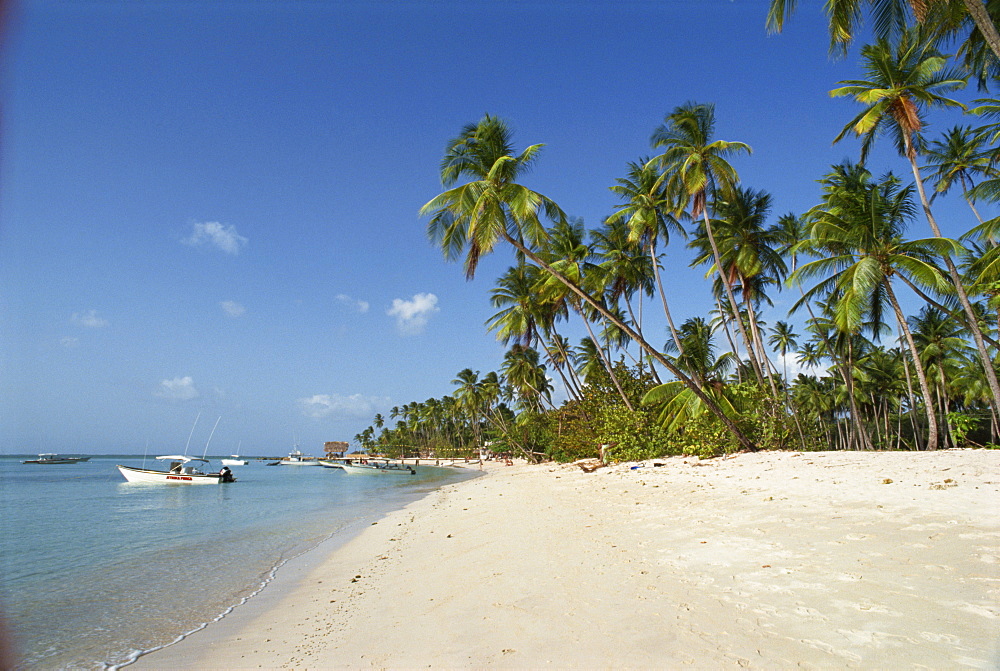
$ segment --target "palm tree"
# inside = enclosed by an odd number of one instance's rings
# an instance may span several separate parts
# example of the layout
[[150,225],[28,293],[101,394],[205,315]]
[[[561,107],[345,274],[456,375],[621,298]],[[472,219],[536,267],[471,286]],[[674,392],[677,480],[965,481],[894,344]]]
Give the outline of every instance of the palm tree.
[[[748,356],[757,361],[767,378],[776,397],[777,391],[771,373],[771,366],[764,349],[758,326],[758,315],[755,307],[763,301],[771,302],[764,291],[765,286],[781,283],[787,270],[778,250],[780,236],[771,228],[765,228],[764,223],[770,212],[771,196],[765,192],[737,186],[729,197],[715,204],[717,218],[713,223],[718,248],[721,252],[722,269],[718,270],[716,288],[725,282],[734,288],[738,286],[745,306],[751,339],[748,344]],[[691,265],[709,262],[714,254],[702,225],[690,245],[701,252]]]
[[545,366],[540,364],[538,352],[534,349],[515,344],[505,355],[501,369],[503,375],[509,385],[514,389],[517,401],[523,410],[536,413],[541,413],[543,403],[547,403],[551,408],[549,397],[551,390],[551,385],[547,379]]
[[935,181],[935,193],[945,195],[957,181],[960,185],[966,201],[980,224],[984,222],[975,206],[974,197],[970,194],[976,185],[975,178],[983,176],[996,176],[996,171],[991,165],[990,152],[987,147],[984,135],[968,126],[955,126],[946,132],[941,139],[933,140],[927,144],[923,153],[929,160],[927,167],[933,171],[929,178]]
[[[678,216],[690,203],[692,219],[703,218],[705,231],[711,247],[717,271],[722,274],[723,265],[709,214],[710,199],[730,196],[738,182],[738,175],[726,158],[741,152],[750,153],[752,149],[745,143],[712,139],[715,123],[714,105],[687,103],[674,110],[656,130],[650,140],[654,148],[665,147],[665,152],[652,160],[662,169],[666,191],[676,198]],[[763,382],[762,370],[752,353],[751,341],[739,319],[737,325],[748,350],[748,355],[759,382]],[[734,315],[740,313],[731,284],[724,278],[722,283]]]
[[[683,352],[674,361],[690,376],[701,381],[703,389],[707,391],[711,398],[733,416],[739,415],[724,379],[735,362],[735,357],[731,352],[716,357],[716,349],[712,342],[712,328],[703,318],[697,317],[685,321],[681,326],[680,335],[684,342]],[[643,397],[642,404],[653,409],[657,414],[657,422],[668,431],[679,431],[688,422],[706,413],[707,409],[701,399],[678,382],[668,382],[652,388]],[[679,343],[671,341],[667,343],[668,351],[680,351]]]
[[[887,39],[905,30],[911,13],[921,24],[926,22],[942,37],[960,30],[963,16],[967,15],[975,25],[979,36],[992,52],[995,59],[1000,59],[1000,35],[984,0],[827,0],[825,7],[830,20],[829,25],[832,52],[844,54],[861,25],[863,7],[867,5],[871,9],[874,33],[878,38]],[[780,32],[786,19],[794,11],[798,0],[771,0],[766,24],[769,31]],[[974,48],[976,35],[972,35],[964,48]],[[939,11],[935,12],[928,11],[933,7]]]
[[815,249],[825,251],[827,256],[800,267],[796,272],[800,278],[822,277],[832,270],[832,274],[806,294],[821,292],[837,296],[833,319],[840,330],[847,333],[859,331],[865,315],[880,318],[884,301],[890,304],[909,347],[927,410],[929,448],[936,449],[938,433],[932,398],[920,356],[892,286],[894,276],[907,276],[910,282],[940,292],[947,290],[947,280],[935,264],[934,259],[953,250],[956,243],[940,238],[910,241],[903,241],[904,226],[913,213],[910,187],[900,189],[898,180],[890,175],[875,183],[869,180],[871,174],[866,171],[847,183],[841,191],[828,193],[825,210],[814,210],[810,242]]
[[[511,130],[503,121],[488,115],[478,123],[466,126],[458,137],[448,142],[441,170],[442,184],[448,189],[421,207],[420,216],[430,215],[427,234],[441,246],[447,259],[455,259],[464,254],[467,279],[473,277],[481,256],[490,252],[502,240],[513,246],[518,253],[541,267],[605,318],[615,322],[615,317],[595,298],[540,258],[530,247],[538,248],[547,238],[547,232],[541,222],[540,213],[558,222],[566,221],[565,214],[553,201],[517,183],[516,179],[529,167],[542,146],[533,145],[520,154],[514,155]],[[624,323],[616,323],[628,336],[685,384],[695,384],[635,331]],[[705,401],[745,449],[753,450],[754,446],[731,420],[706,397]],[[471,181],[454,187],[463,177]]]
[[609,188],[626,202],[608,219],[609,223],[624,221],[629,228],[629,240],[640,244],[646,249],[651,262],[664,313],[675,342],[680,342],[669,308],[664,289],[656,250],[660,240],[668,244],[671,230],[685,236],[685,232],[672,212],[675,208],[662,188],[659,174],[646,158],[636,162],[630,162],[627,177],[616,179],[617,184]]
[[[965,107],[960,103],[940,95],[965,86],[965,80],[945,68],[946,59],[930,46],[917,30],[910,29],[904,32],[895,46],[884,39],[861,49],[868,79],[840,82],[847,85],[829,92],[833,97],[852,96],[866,107],[837,136],[835,143],[851,132],[862,138],[862,164],[877,134],[886,127],[895,134],[897,148],[909,161],[925,216],[936,238],[943,238],[932,213],[916,158],[920,132],[923,126],[920,113],[927,106]],[[951,280],[967,318],[967,325],[974,338],[996,405],[1000,408],[1000,387],[974,311],[951,255],[945,253],[944,260]]]
[[786,391],[789,383],[787,373],[787,353],[798,346],[797,340],[798,334],[794,333],[793,328],[786,322],[777,320],[771,330],[771,334],[768,340],[768,344],[772,347],[776,349],[781,357],[783,365],[783,375]]

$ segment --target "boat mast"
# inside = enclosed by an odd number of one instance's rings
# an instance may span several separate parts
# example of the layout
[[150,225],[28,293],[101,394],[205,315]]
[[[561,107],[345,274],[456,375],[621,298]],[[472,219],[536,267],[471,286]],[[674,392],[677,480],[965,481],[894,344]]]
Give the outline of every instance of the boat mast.
[[187,456],[190,443],[191,439],[193,435],[193,432],[200,418],[200,410],[196,417],[196,419],[189,434],[189,437],[186,444],[185,449],[184,456]]
[[206,444],[205,449],[203,455],[203,459],[206,457],[208,448],[215,431],[218,425],[221,420],[221,415],[217,420],[217,421],[212,431]]

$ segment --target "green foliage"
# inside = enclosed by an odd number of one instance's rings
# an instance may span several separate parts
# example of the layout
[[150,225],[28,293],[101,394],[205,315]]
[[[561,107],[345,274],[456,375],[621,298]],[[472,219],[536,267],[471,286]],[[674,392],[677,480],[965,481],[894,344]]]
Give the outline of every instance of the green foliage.
[[969,432],[973,430],[978,423],[975,418],[960,412],[951,412],[946,415],[951,429],[951,433],[956,445],[960,447],[966,445]]
[[599,413],[597,423],[602,441],[608,445],[606,456],[609,461],[637,461],[662,456],[668,441],[668,433],[657,424],[652,413],[643,410],[631,411],[622,403],[604,406]]

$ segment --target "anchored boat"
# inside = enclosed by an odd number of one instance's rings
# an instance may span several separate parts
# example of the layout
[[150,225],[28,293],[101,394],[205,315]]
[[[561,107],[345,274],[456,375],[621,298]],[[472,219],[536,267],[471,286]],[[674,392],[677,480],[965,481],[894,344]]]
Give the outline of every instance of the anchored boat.
[[135,482],[175,484],[217,484],[237,481],[230,469],[224,466],[216,473],[205,473],[198,469],[192,462],[208,463],[207,459],[177,455],[156,456],[157,460],[170,461],[169,468],[165,471],[152,469],[138,468],[121,465],[116,466],[128,482]]

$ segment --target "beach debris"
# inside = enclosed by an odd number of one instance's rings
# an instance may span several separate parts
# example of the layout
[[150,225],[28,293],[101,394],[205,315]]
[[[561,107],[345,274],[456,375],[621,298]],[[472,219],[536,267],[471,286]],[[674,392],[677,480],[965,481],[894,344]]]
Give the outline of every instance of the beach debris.
[[572,465],[578,466],[582,470],[587,473],[591,473],[606,465],[599,459],[591,458],[574,461]]
[[886,478],[882,480],[882,484],[892,484],[893,482],[893,480],[889,478]]

